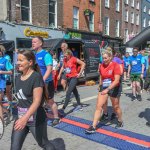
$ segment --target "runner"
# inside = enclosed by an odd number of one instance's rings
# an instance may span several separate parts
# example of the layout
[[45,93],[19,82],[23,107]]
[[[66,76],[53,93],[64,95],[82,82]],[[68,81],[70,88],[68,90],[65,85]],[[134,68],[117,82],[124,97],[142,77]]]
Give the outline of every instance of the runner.
[[2,105],[1,101],[2,101],[4,95],[4,91],[6,87],[6,80],[5,75],[11,75],[12,73],[13,66],[12,66],[8,60],[4,57],[5,55],[5,47],[2,45],[0,45],[0,117],[3,118]]
[[56,103],[54,101],[54,87],[52,75],[53,60],[51,55],[43,49],[42,50],[43,42],[44,44],[43,38],[39,37],[36,37],[32,39],[32,47],[36,52],[36,60],[40,68],[43,78],[44,81],[47,87],[48,94],[49,96],[49,100],[47,102],[51,109],[53,113],[54,117],[54,119],[52,125],[53,126],[57,125],[60,121],[60,119],[58,115],[58,109]]
[[130,53],[126,52],[124,58],[123,56],[124,64],[124,81],[126,81],[127,77],[128,70],[129,60],[129,54]]
[[117,123],[116,128],[124,126],[123,125],[122,116],[122,112],[120,106],[119,107],[119,102],[118,95],[120,91],[119,90],[119,84],[120,80],[121,72],[120,66],[115,62],[112,62],[112,52],[108,51],[104,51],[102,54],[103,59],[103,63],[101,65],[99,71],[100,69],[100,80],[99,85],[100,89],[98,95],[97,103],[96,106],[96,110],[94,116],[93,124],[89,128],[85,130],[85,132],[90,134],[95,132],[97,128],[97,125],[100,119],[102,112],[103,106],[106,102],[108,98],[109,95],[112,103],[112,105],[114,110],[117,115],[118,119]]
[[18,69],[23,73],[17,77],[16,82],[16,96],[18,100],[18,117],[14,124],[12,132],[11,143],[11,150],[21,150],[24,141],[26,137],[29,132],[30,131],[40,147],[44,148],[46,150],[55,150],[53,144],[48,141],[47,135],[47,131],[46,116],[45,112],[42,106],[44,102],[44,97],[46,100],[48,99],[45,91],[44,84],[41,74],[39,73],[40,71],[38,66],[36,63],[35,56],[33,52],[29,50],[24,50],[18,53]]
[[[107,50],[113,53],[113,57],[114,56],[112,61],[117,63],[118,64],[119,64],[121,71],[120,83],[118,96],[118,100],[119,100],[122,92],[122,78],[124,65],[123,64],[123,60],[121,60],[122,57],[120,53],[115,51],[116,50],[112,50],[109,46],[107,49],[106,47],[106,52]],[[108,99],[105,104],[103,106],[103,114],[101,118],[101,121],[105,121],[108,120],[109,116],[108,118],[108,109],[107,111],[108,105]],[[114,121],[112,120],[116,119],[116,115],[114,111],[113,110],[110,119],[111,117],[111,121]]]
[[[68,44],[64,42],[61,44],[61,50],[62,50],[60,54],[59,61],[59,62],[58,66],[60,66],[60,70],[63,65],[64,55],[64,54],[68,48]],[[64,91],[66,91],[67,85],[67,81],[65,72],[62,72],[61,79],[61,84],[63,88]]]
[[[82,110],[82,107],[80,101],[80,97],[77,90],[76,86],[78,81],[78,79],[81,75],[85,67],[85,63],[77,58],[73,56],[72,52],[70,50],[66,50],[66,52],[64,54],[64,58],[63,65],[60,71],[58,76],[58,80],[59,80],[63,71],[65,71],[68,85],[68,88],[67,89],[65,102],[62,108],[61,113],[64,114],[64,111],[68,104],[70,99],[71,93],[72,93],[72,91],[75,96],[77,103],[77,105],[73,111]],[[80,65],[81,67],[80,71],[78,74],[77,69],[77,65]]]
[[129,62],[128,73],[128,77],[130,77],[132,84],[132,91],[133,95],[132,100],[133,101],[137,99],[137,100],[142,101],[141,92],[141,88],[140,83],[141,77],[143,80],[144,69],[144,65],[145,61],[143,57],[140,55],[138,55],[138,50],[139,49],[135,48],[133,50],[133,54],[134,55],[130,56]]
[[52,72],[53,76],[54,86],[55,92],[57,92],[58,80],[57,79],[58,75],[58,71],[59,67],[58,62],[56,55],[56,52],[53,52],[52,56],[53,54],[53,71]]

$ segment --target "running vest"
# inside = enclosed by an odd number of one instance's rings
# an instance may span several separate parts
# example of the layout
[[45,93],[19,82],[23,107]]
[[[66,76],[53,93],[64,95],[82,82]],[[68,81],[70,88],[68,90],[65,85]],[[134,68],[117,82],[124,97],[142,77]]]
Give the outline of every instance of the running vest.
[[[1,57],[0,60],[0,70],[2,71],[6,71],[6,67],[7,59],[6,59],[3,57]],[[0,88],[2,88],[2,89],[6,88],[6,81],[5,74],[0,74]]]
[[[45,56],[48,52],[47,52],[44,50],[41,51],[37,53],[36,54],[36,61],[38,64],[39,65],[42,76],[44,76],[47,70],[47,69],[44,58]],[[47,78],[45,82],[48,82],[52,80],[52,72],[48,78]]]
[[142,71],[142,65],[141,61],[142,57],[141,55],[136,55],[138,56],[132,56],[130,57],[131,71],[132,74],[137,74],[135,73],[140,74]]
[[123,58],[124,62],[124,68],[126,68],[127,69],[129,65],[129,57],[124,56],[126,57]]

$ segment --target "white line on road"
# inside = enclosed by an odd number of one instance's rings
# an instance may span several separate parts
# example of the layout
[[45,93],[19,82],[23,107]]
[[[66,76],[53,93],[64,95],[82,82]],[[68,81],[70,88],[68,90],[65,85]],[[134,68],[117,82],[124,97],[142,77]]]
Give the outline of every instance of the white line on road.
[[[95,96],[93,96],[81,99],[81,103],[84,102],[94,99],[98,98],[97,97],[97,95]],[[61,109],[63,105],[64,104],[62,104],[58,106],[58,109]],[[72,103],[67,106],[72,106],[73,104]]]

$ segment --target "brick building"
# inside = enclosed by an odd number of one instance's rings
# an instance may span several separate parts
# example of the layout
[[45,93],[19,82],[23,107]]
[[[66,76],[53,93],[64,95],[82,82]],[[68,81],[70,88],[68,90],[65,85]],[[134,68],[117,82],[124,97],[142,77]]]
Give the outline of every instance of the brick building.
[[101,20],[103,24],[103,35],[105,35],[113,37],[120,37],[121,35],[121,27],[122,23],[121,25],[122,15],[122,0],[110,0],[112,1],[108,0],[102,0],[101,3]]
[[122,16],[123,14],[122,23],[122,36],[124,39],[124,43],[131,39],[132,38],[136,35],[141,31],[141,8],[140,10],[141,6],[141,1],[139,0],[125,0],[122,6],[123,8],[123,12]]

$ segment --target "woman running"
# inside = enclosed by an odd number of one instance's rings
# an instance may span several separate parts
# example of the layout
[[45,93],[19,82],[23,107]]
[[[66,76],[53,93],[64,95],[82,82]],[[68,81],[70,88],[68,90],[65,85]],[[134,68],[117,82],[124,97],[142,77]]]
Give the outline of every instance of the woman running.
[[96,130],[97,125],[100,119],[102,112],[102,108],[103,106],[106,102],[108,98],[109,95],[112,103],[112,105],[114,110],[117,115],[118,119],[116,127],[122,127],[123,125],[122,117],[122,113],[121,109],[119,105],[119,102],[118,95],[120,91],[119,90],[119,83],[120,79],[121,71],[119,64],[116,64],[118,63],[112,61],[112,52],[108,51],[104,51],[102,54],[103,59],[103,63],[100,66],[100,70],[99,68],[100,74],[99,90],[98,97],[96,107],[96,112],[95,110],[94,118],[92,126],[85,130],[85,132],[90,134],[95,132]]
[[29,131],[31,132],[37,142],[39,146],[46,150],[55,150],[53,144],[48,141],[47,134],[46,114],[42,106],[44,102],[44,99],[48,99],[47,95],[45,91],[42,75],[38,72],[40,72],[38,65],[35,62],[35,56],[33,52],[28,50],[25,50],[18,52],[18,60],[17,62],[19,71],[23,73],[17,77],[16,82],[16,97],[18,100],[18,117],[14,124],[12,132],[11,143],[11,150],[21,150],[24,141]]
[[11,64],[4,56],[5,56],[5,47],[2,45],[0,45],[0,116],[3,120],[3,115],[2,106],[1,102],[3,98],[5,89],[6,87],[6,80],[5,75],[11,75],[12,73],[13,66]]
[[[58,80],[59,80],[64,69],[64,72],[65,70],[68,86],[68,88],[67,89],[65,102],[62,108],[61,113],[63,114],[65,109],[67,106],[70,100],[71,93],[73,92],[77,101],[77,107],[75,107],[74,111],[81,110],[82,110],[82,107],[80,101],[80,97],[77,90],[76,86],[78,81],[78,79],[81,75],[85,67],[85,63],[79,59],[73,56],[72,52],[70,50],[66,50],[66,52],[64,54],[64,58],[63,65],[60,71],[58,76]],[[80,71],[78,73],[77,69],[77,65],[80,65],[81,67]]]

